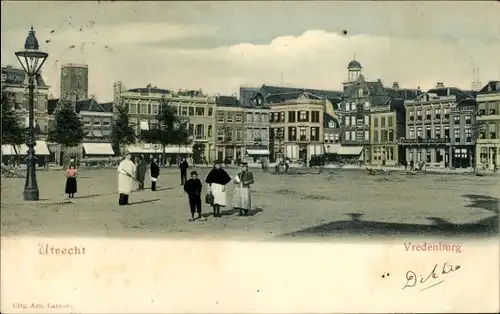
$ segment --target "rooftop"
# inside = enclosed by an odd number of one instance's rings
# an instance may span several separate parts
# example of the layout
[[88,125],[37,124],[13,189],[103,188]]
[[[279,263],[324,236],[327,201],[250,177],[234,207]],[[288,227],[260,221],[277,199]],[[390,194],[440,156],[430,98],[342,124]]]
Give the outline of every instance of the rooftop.
[[[2,66],[1,70],[2,74],[2,84],[9,85],[27,85],[26,79],[26,74],[24,70],[10,66]],[[45,83],[40,73],[38,73],[35,78],[37,87],[49,87]]]

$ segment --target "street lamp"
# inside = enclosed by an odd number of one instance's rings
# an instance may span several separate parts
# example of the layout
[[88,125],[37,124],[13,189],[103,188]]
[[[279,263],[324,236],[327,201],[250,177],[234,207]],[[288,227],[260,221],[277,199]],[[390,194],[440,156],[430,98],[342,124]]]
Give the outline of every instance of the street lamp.
[[26,161],[27,161],[27,171],[25,185],[23,193],[24,200],[29,201],[35,201],[39,200],[39,192],[36,177],[36,159],[34,146],[36,145],[34,129],[34,82],[35,78],[48,56],[48,54],[39,50],[39,45],[32,26],[25,43],[24,50],[16,52],[15,54],[28,77],[29,83],[29,119],[27,143],[28,149]]

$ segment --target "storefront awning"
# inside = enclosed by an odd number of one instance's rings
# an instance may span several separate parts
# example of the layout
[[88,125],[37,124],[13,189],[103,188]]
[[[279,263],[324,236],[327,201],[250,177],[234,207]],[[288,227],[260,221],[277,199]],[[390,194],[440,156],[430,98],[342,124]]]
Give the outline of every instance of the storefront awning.
[[[127,152],[134,154],[144,154],[163,153],[163,149],[161,145],[144,144],[142,145],[133,145],[127,147]],[[166,154],[192,154],[193,152],[191,147],[183,146],[168,146],[164,149]]]
[[[8,156],[12,155],[16,155],[16,153],[13,146],[11,145],[3,144],[5,145],[1,145],[2,153],[2,155]],[[20,153],[19,149],[17,153]]]
[[341,148],[341,144],[327,144],[325,147],[325,152],[328,154],[339,154],[340,148]]
[[270,154],[269,150],[265,149],[248,149],[246,150],[248,155],[256,155],[261,156],[266,155],[270,155]]
[[103,135],[101,131],[102,130],[93,130],[93,136],[96,137],[103,137]]
[[115,154],[112,147],[111,143],[83,143],[83,147],[86,155],[89,155],[112,156]]
[[339,149],[338,155],[342,155],[347,156],[347,155],[352,156],[356,156],[360,155],[363,150],[363,147],[355,146],[341,146]]
[[[35,155],[38,156],[49,156],[50,154],[47,144],[45,141],[36,141],[35,150]],[[16,151],[12,145],[8,145],[4,144],[3,146],[2,144],[2,155],[16,155]],[[28,148],[26,144],[21,144],[23,145],[16,146],[17,152],[20,155],[27,155]]]
[[165,149],[165,153],[170,154],[192,154],[192,148],[185,146],[174,146],[170,147],[166,147]]
[[149,130],[149,125],[147,120],[144,120],[140,121],[140,130]]

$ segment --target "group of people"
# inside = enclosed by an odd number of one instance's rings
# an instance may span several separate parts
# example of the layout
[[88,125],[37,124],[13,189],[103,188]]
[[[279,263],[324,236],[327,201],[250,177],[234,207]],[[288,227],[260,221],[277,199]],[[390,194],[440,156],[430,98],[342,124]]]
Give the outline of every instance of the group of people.
[[[255,183],[253,173],[249,171],[247,163],[241,163],[240,168],[236,175],[232,178],[222,167],[222,161],[216,161],[213,168],[206,177],[205,182],[208,186],[208,190],[205,196],[205,203],[209,204],[213,210],[213,216],[217,218],[221,216],[221,208],[228,206],[227,197],[227,185],[232,181],[235,185],[233,200],[233,208],[239,210],[239,216],[247,216],[251,207],[251,197],[250,186]],[[138,156],[137,163],[133,163],[131,154],[126,154],[125,158],[121,161],[117,169],[118,181],[119,205],[129,205],[129,196],[134,189],[134,185],[137,184],[139,190],[143,190],[145,186],[144,183],[148,166],[143,156]],[[183,158],[179,164],[181,179],[181,185],[187,195],[191,214],[190,222],[198,219],[205,220],[202,216],[202,195],[203,185],[196,171],[190,172],[190,179],[187,179],[187,170],[189,166],[186,160]],[[66,186],[65,191],[69,198],[74,198],[74,195],[77,191],[77,171],[74,164],[71,164],[66,171]],[[150,165],[151,190],[156,191],[158,178],[160,173],[160,169],[156,159],[152,159]]]

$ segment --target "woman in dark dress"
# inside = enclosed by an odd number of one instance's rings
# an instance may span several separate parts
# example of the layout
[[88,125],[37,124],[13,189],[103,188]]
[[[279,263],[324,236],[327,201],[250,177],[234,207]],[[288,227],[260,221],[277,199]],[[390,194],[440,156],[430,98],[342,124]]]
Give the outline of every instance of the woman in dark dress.
[[160,171],[158,164],[156,163],[156,159],[152,159],[150,166],[151,187],[152,192],[153,191],[156,191],[156,185],[157,181]]
[[210,192],[213,196],[213,213],[214,217],[221,217],[220,208],[227,206],[227,200],[226,185],[231,182],[231,178],[225,170],[221,168],[221,161],[216,161],[212,170],[208,174],[205,181],[210,186]]
[[147,165],[143,156],[139,156],[136,171],[136,179],[139,185],[139,189],[142,190],[144,189],[144,183],[147,169]]
[[77,191],[77,182],[76,178],[77,174],[77,170],[75,169],[74,165],[70,165],[66,172],[67,181],[66,179],[65,193],[69,195],[67,196],[70,198],[74,198],[74,195]]

